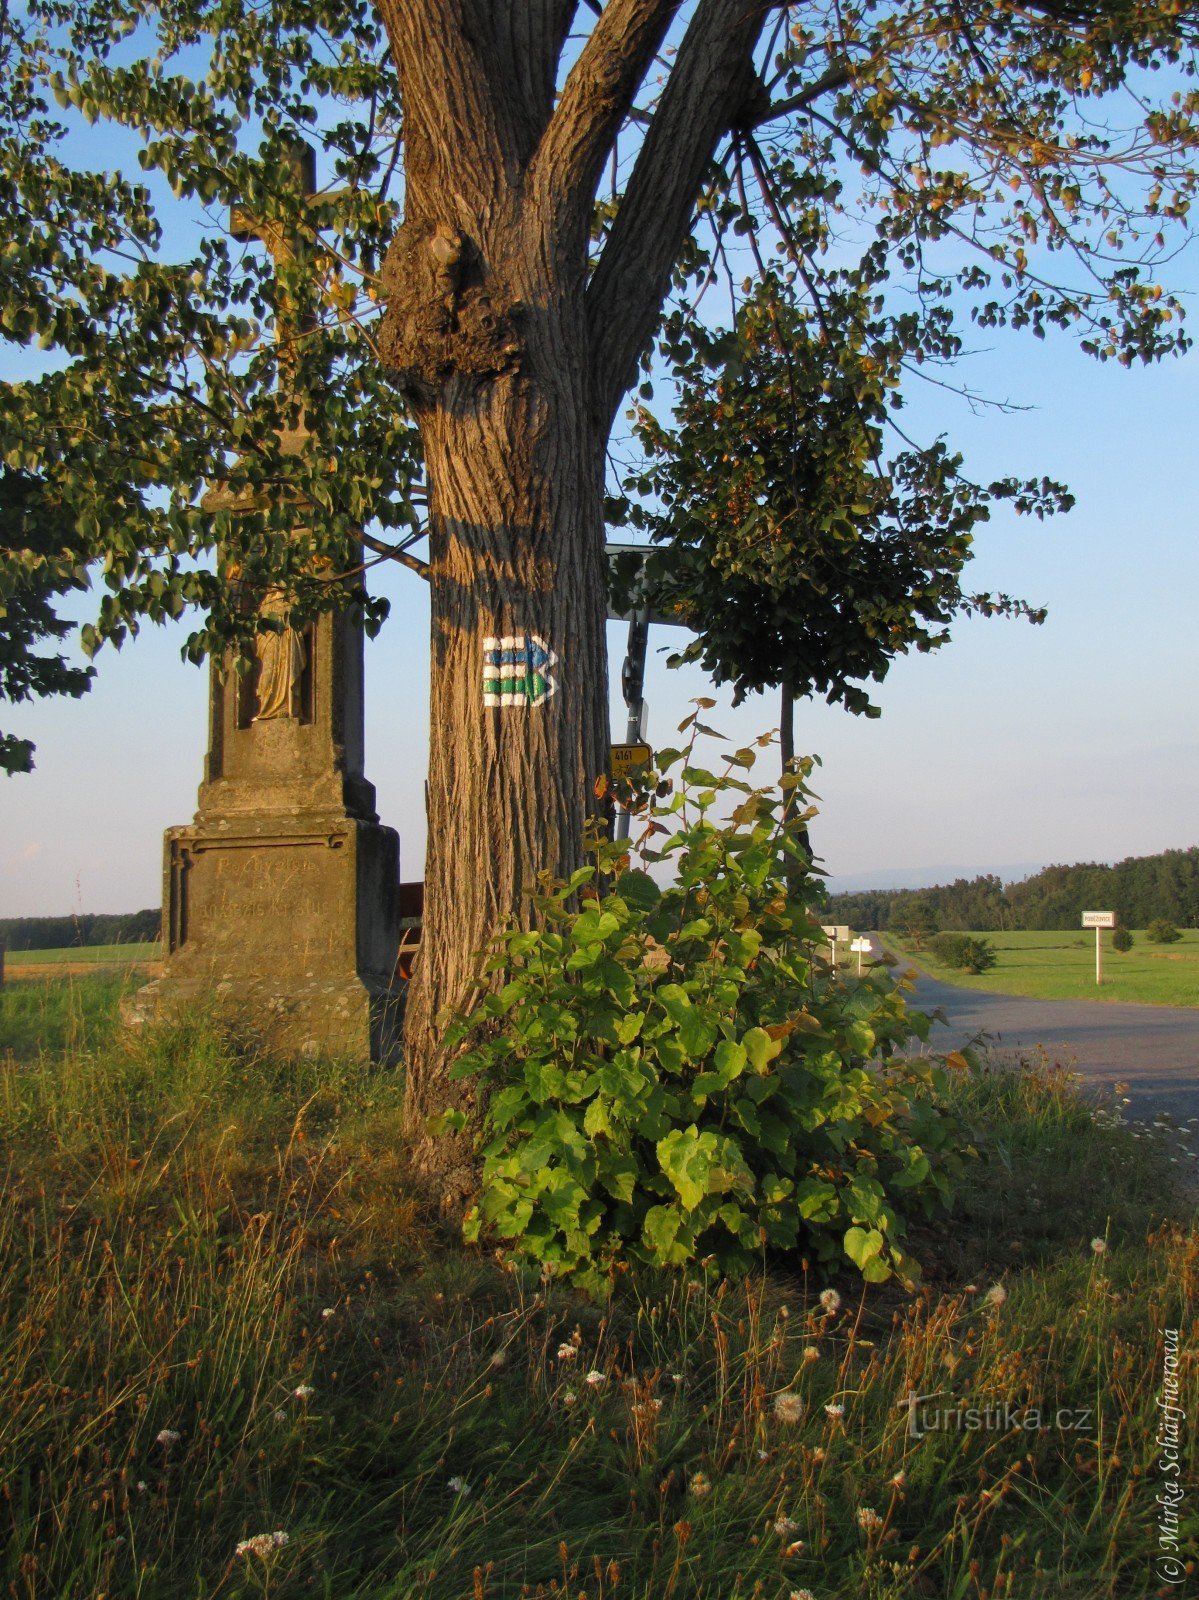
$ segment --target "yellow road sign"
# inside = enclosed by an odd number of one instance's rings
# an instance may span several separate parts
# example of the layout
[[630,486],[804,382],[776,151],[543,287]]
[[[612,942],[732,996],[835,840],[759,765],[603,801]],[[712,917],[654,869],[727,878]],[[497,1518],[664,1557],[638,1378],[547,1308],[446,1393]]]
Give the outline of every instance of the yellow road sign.
[[636,768],[648,766],[652,759],[652,752],[649,744],[639,743],[614,744],[611,748],[611,774],[614,779],[625,779]]

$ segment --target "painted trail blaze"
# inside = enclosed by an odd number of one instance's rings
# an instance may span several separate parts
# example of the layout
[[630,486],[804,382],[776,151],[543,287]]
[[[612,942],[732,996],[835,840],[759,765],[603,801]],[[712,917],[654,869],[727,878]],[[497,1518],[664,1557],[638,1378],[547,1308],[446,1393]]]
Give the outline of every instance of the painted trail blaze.
[[557,686],[549,670],[558,660],[556,653],[536,634],[485,637],[483,656],[483,704],[488,707],[511,706],[538,706],[554,694]]

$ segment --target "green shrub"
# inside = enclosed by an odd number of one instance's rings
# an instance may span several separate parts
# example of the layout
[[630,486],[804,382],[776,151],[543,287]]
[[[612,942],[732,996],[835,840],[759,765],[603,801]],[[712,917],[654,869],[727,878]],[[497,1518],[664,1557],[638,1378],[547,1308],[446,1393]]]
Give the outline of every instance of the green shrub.
[[930,950],[938,961],[951,968],[977,974],[994,967],[998,957],[988,940],[963,933],[947,933],[935,935],[930,944]]
[[1162,944],[1178,942],[1182,937],[1181,932],[1166,918],[1157,918],[1150,922],[1146,930],[1146,937],[1150,942]]
[[[657,777],[681,767],[678,793],[641,802],[643,860],[673,865],[674,881],[665,890],[596,830],[589,842],[590,865],[534,894],[535,928],[506,932],[494,943],[473,1009],[453,1027],[454,1040],[470,1046],[454,1068],[456,1077],[479,1075],[487,1091],[481,1192],[467,1219],[467,1238],[498,1240],[507,1251],[595,1291],[625,1262],[741,1273],[766,1252],[799,1249],[830,1267],[848,1257],[869,1281],[915,1278],[919,1267],[903,1251],[904,1216],[948,1203],[968,1149],[959,1124],[944,1110],[945,1066],[896,1054],[913,1036],[926,1037],[930,1019],[909,1010],[889,975],[836,977],[811,955],[824,939],[808,908],[819,895],[797,837],[813,811],[803,809],[808,761],[773,790],[751,788],[736,772],[753,767],[754,750],[737,750],[719,776],[694,765],[694,716],[689,749],[659,752]],[[447,1113],[441,1126],[462,1127],[461,1113]],[[735,801],[728,823],[714,818]]]
[[1121,953],[1126,952],[1133,947],[1134,941],[1132,933],[1127,928],[1117,927],[1113,933],[1111,943],[1114,950]]

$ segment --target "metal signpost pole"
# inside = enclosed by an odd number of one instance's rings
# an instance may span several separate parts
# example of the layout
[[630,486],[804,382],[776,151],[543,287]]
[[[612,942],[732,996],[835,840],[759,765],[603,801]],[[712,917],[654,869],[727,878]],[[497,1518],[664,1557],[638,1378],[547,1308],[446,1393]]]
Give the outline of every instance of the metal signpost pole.
[[[628,744],[636,744],[642,737],[644,675],[648,642],[649,606],[639,602],[630,620],[627,650],[621,676],[623,696],[628,710],[627,738]],[[628,838],[631,818],[628,810],[621,806],[615,820],[615,837],[622,840]]]

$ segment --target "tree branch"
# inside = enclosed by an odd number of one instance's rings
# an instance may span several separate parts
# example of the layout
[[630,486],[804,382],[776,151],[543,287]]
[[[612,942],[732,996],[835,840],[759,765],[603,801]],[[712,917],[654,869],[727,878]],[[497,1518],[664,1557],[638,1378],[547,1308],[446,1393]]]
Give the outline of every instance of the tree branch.
[[650,338],[707,168],[720,138],[735,122],[753,84],[752,53],[770,7],[769,0],[700,0],[648,129],[626,191],[586,295],[592,359],[592,404],[598,423],[607,428],[630,382],[634,365]]
[[605,160],[635,94],[678,9],[681,0],[608,0],[567,79],[557,106],[531,164],[530,175],[536,190],[550,202],[547,211],[560,223],[562,202],[577,201],[576,211],[582,225],[590,224],[589,209]]
[[848,61],[841,61],[832,66],[802,90],[782,101],[768,105],[750,119],[750,127],[756,128],[794,112],[805,109],[827,94],[844,87],[852,81],[852,72]]

